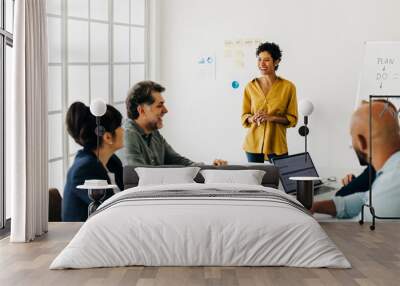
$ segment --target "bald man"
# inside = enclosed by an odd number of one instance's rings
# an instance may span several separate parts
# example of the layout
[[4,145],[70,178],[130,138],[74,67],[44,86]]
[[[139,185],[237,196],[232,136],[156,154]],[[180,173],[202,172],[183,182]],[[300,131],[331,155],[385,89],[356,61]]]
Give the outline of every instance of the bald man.
[[[377,172],[375,181],[372,186],[373,194],[373,205],[378,216],[387,217],[400,216],[400,128],[397,113],[388,107],[388,103],[380,101],[374,101],[371,106],[372,112],[372,142],[370,142],[369,129],[369,104],[364,104],[356,110],[351,119],[351,130],[352,144],[357,156],[361,162],[367,162],[370,155],[372,156],[372,165]],[[356,193],[351,195],[343,197],[336,196],[331,200],[315,202],[311,210],[314,213],[322,213],[329,214],[338,218],[350,218],[358,215],[361,211],[362,205],[367,202],[367,195],[364,193]],[[370,154],[370,144],[372,144],[372,154]],[[368,211],[365,215],[369,215]]]

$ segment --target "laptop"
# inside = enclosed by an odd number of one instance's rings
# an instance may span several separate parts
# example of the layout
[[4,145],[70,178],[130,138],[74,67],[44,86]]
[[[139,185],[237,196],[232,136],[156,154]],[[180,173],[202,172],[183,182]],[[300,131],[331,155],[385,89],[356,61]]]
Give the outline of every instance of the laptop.
[[[290,180],[289,177],[301,177],[305,176],[310,177],[319,177],[318,173],[316,169],[309,153],[302,153],[290,155],[273,159],[273,165],[279,169],[280,177],[281,182],[285,192],[289,194],[295,194],[296,192],[297,185],[296,181]],[[325,185],[322,181],[318,180],[314,182],[314,194],[319,194],[328,192],[338,189],[331,186]]]

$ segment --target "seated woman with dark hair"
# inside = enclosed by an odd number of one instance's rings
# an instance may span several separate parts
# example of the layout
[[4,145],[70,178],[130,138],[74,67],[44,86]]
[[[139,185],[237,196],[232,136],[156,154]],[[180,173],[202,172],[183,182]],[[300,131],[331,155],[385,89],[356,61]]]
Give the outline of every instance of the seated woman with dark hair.
[[[86,180],[94,179],[107,180],[109,184],[116,184],[123,191],[123,185],[122,176],[123,170],[121,160],[113,153],[124,146],[123,142],[124,132],[121,126],[122,122],[122,116],[120,112],[108,104],[106,113],[100,117],[100,124],[104,129],[104,133],[99,138],[99,146],[97,149],[96,121],[95,117],[90,113],[90,108],[81,102],[74,102],[67,111],[66,121],[67,129],[69,134],[83,149],[79,150],[68,172],[64,190],[62,210],[62,221],[85,221],[88,216],[88,206],[91,202],[88,196],[87,190],[76,189],[78,185],[83,185]],[[113,190],[107,190],[106,199],[110,197],[114,194]]]

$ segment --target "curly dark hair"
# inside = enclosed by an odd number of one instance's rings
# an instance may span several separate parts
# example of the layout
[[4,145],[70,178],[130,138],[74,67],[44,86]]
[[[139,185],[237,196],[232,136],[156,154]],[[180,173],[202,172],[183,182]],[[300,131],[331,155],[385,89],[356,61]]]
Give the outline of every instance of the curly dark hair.
[[[90,108],[81,102],[73,102],[69,108],[66,115],[66,124],[68,133],[74,140],[78,144],[84,147],[92,150],[97,148],[96,123],[96,117],[90,112]],[[110,105],[107,105],[106,113],[100,117],[100,123],[106,132],[110,132],[114,137],[115,133],[115,130],[121,126],[122,122],[122,115],[117,109]],[[100,136],[99,144],[100,148],[103,144],[103,140]]]
[[138,118],[139,114],[137,109],[139,105],[144,104],[149,105],[153,104],[155,100],[152,95],[152,92],[161,92],[165,91],[165,88],[159,84],[152,81],[141,81],[134,85],[128,92],[126,100],[126,105],[128,118],[134,120]]
[[[256,51],[256,56],[260,56],[258,55],[262,52],[268,52],[271,56],[274,61],[281,60],[282,54],[282,52],[277,44],[268,42],[264,42],[259,45]],[[277,70],[279,66],[278,64],[275,68],[275,70]]]

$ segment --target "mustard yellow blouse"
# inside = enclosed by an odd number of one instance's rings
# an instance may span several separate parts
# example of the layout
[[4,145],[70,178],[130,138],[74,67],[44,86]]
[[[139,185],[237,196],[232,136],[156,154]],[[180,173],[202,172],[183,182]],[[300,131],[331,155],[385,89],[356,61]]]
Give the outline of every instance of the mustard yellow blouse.
[[[286,136],[286,128],[296,126],[298,117],[296,90],[295,85],[288,80],[278,77],[273,84],[269,92],[265,95],[256,78],[249,82],[245,88],[243,98],[243,103],[241,120],[244,127],[249,128],[242,148],[247,152],[254,153],[261,153],[265,154],[265,159],[268,159],[267,154],[273,153],[280,155],[288,152]],[[259,126],[255,123],[249,124],[247,119],[262,109],[271,115],[286,117],[290,123],[285,125],[268,121],[260,124]]]

